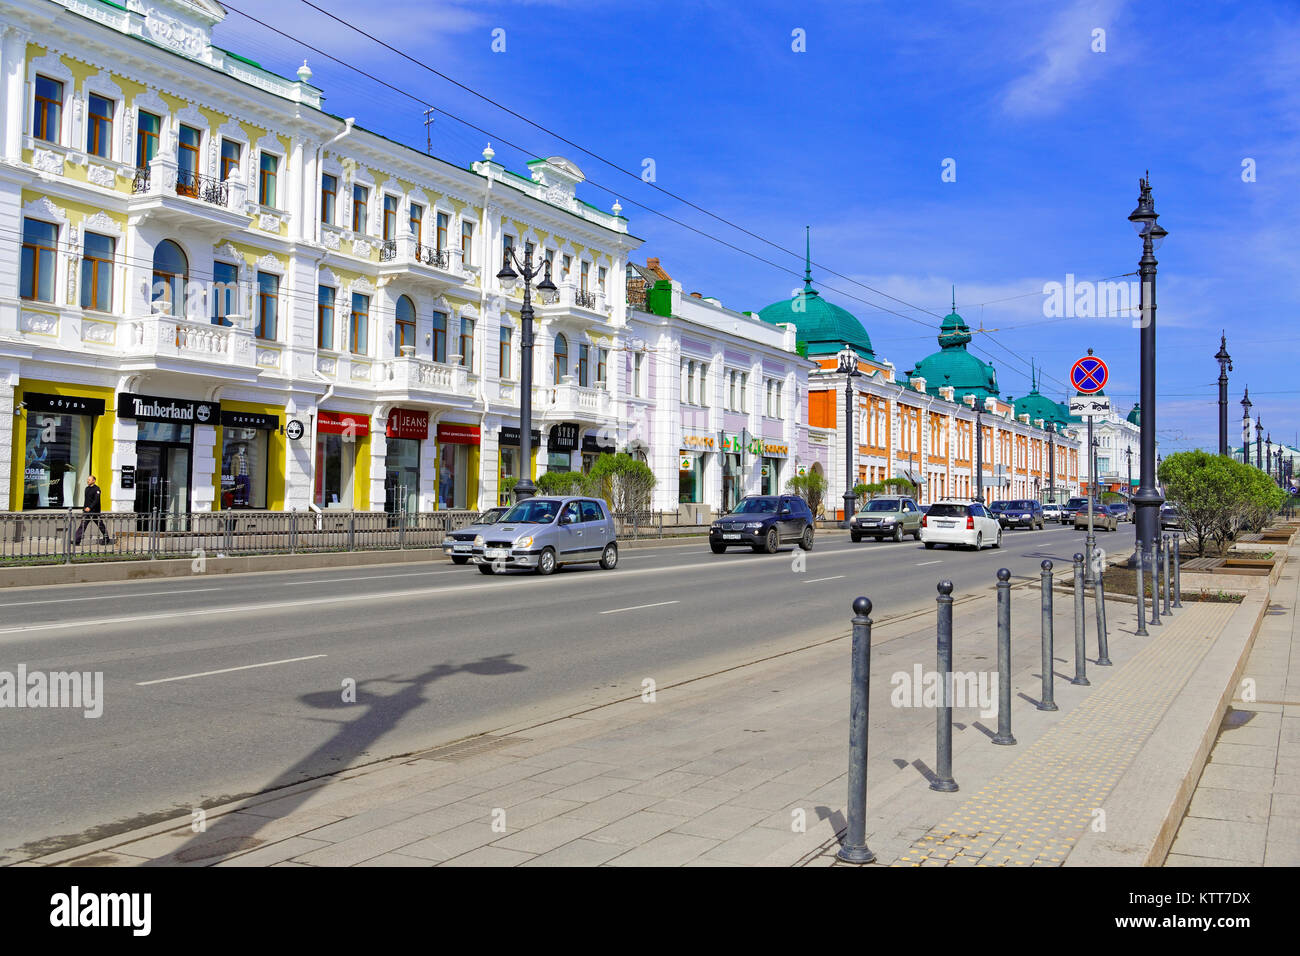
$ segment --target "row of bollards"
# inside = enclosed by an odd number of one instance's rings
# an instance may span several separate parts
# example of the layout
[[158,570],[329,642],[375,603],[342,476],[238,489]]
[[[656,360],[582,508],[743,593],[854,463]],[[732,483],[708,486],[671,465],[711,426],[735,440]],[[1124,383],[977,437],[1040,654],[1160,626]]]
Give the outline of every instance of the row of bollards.
[[[870,863],[876,858],[866,844],[866,775],[872,602],[864,596],[853,601],[850,721],[850,756],[847,830],[837,858],[852,863]],[[938,583],[936,660],[939,689],[936,720],[936,768],[929,789],[941,792],[958,791],[952,768],[953,654],[953,583],[946,580]],[[1085,591],[1091,586],[1095,602],[1099,666],[1109,666],[1103,570],[1090,547],[1087,554],[1073,554],[1074,616],[1074,685],[1091,686],[1086,674]],[[998,728],[991,742],[1000,745],[1016,745],[1011,726],[1011,648],[1010,571],[1004,568],[997,571],[997,604]],[[1177,535],[1157,536],[1152,576],[1151,625],[1159,625],[1161,593],[1166,617],[1172,608],[1179,608],[1180,558]],[[1054,699],[1053,561],[1041,562],[1041,640],[1042,692],[1038,710],[1059,711]],[[1144,573],[1143,562],[1137,562],[1138,635],[1146,635]]]

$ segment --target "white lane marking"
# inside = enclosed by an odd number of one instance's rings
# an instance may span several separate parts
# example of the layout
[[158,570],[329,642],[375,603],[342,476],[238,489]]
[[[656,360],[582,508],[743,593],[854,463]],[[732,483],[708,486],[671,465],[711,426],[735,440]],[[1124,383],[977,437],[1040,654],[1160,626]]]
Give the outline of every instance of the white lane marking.
[[273,661],[209,671],[136,683],[136,686],[145,686],[233,672],[307,660],[322,658],[327,654],[319,654],[307,656]]
[[609,610],[597,612],[602,615],[655,607],[677,604],[682,602],[676,600],[629,607]]
[[36,605],[69,603],[75,601],[118,600],[137,597],[206,592],[222,590],[221,588],[197,588],[148,592],[135,592],[116,594],[107,594],[88,597],[66,598],[51,600],[12,602],[0,604],[0,608],[6,608]]
[[846,575],[837,575],[837,576],[806,580],[801,583],[805,584],[816,583],[844,578]]
[[942,560],[934,560],[932,561],[921,562],[915,565],[918,567],[936,564],[943,563]]

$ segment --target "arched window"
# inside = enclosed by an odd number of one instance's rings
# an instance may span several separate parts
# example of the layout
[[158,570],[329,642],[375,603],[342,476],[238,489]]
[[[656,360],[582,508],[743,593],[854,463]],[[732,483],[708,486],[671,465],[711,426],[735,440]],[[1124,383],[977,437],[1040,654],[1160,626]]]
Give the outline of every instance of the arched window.
[[153,280],[152,301],[167,303],[171,316],[184,317],[185,285],[188,279],[188,261],[182,249],[172,240],[164,240],[155,248],[153,260]]
[[415,346],[416,321],[415,308],[410,298],[404,295],[398,298],[396,305],[395,354],[401,357],[403,346]]
[[556,335],[554,346],[554,384],[560,384],[563,376],[568,375],[568,344],[564,334]]

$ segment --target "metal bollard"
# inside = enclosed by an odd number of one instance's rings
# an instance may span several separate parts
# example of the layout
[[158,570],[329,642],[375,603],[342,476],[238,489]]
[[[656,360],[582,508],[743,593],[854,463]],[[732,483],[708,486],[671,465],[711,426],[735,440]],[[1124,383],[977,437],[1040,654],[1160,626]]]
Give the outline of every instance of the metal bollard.
[[937,711],[936,729],[937,753],[936,779],[930,783],[930,789],[942,792],[956,792],[959,788],[952,776],[952,598],[953,583],[946,580],[938,583],[937,662],[938,675],[942,683],[941,692],[941,705]]
[[1160,537],[1158,534],[1153,542],[1153,554],[1144,554],[1144,558],[1150,561],[1151,565],[1152,589],[1152,596],[1150,622],[1152,626],[1161,626],[1159,605],[1160,601]]
[[1036,708],[1043,711],[1055,711],[1059,709],[1054,700],[1053,595],[1052,591],[1053,575],[1053,564],[1049,559],[1041,562],[1041,595],[1042,689],[1041,699]]
[[1010,625],[1010,569],[1002,568],[997,571],[997,650],[999,685],[998,731],[991,742],[1000,745],[1015,745],[1017,742],[1012,733],[1011,728]]
[[1146,607],[1145,586],[1143,566],[1144,562],[1142,553],[1139,549],[1138,559],[1135,563],[1137,608],[1137,623],[1136,636],[1148,636],[1146,625]]
[[1169,614],[1169,587],[1170,583],[1169,576],[1169,563],[1170,539],[1174,535],[1165,535],[1165,615]]
[[1072,685],[1089,686],[1091,682],[1086,678],[1084,589],[1084,555],[1076,552],[1073,557],[1074,569],[1074,607],[1075,629],[1075,674],[1071,681]]
[[848,781],[847,826],[845,838],[837,854],[838,859],[852,863],[863,864],[873,862],[876,857],[865,842],[868,735],[871,621],[872,602],[864,595],[853,600],[851,663],[849,767]]
[[1180,535],[1170,535],[1173,546],[1173,607],[1181,609],[1180,593],[1181,589],[1180,580]]
[[1111,662],[1108,656],[1108,639],[1105,608],[1104,571],[1100,562],[1094,572],[1094,579],[1093,592],[1097,625],[1098,655],[1097,666],[1111,666]]

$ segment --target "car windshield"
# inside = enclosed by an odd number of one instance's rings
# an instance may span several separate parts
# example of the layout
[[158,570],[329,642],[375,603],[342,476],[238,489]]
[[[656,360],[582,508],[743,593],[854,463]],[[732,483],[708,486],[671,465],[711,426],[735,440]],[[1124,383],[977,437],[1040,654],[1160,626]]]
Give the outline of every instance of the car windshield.
[[772,497],[753,497],[742,500],[735,510],[735,514],[773,513],[777,511],[777,499]]
[[513,506],[504,518],[503,522],[544,524],[553,522],[559,510],[559,501],[547,499],[527,499]]
[[930,509],[928,513],[928,517],[965,517],[967,512],[966,506],[958,504],[935,504]]
[[491,524],[499,522],[501,518],[506,512],[506,508],[492,508],[481,513],[477,519],[477,523],[484,524]]
[[1088,500],[1084,498],[1071,498],[1067,504],[1067,507],[1074,508],[1087,507]]
[[1026,500],[1012,502],[1013,507],[1019,510],[1032,510],[1033,506],[1033,502]]
[[1002,500],[997,500],[992,503],[991,508],[1000,510],[1004,509],[1008,506],[1009,502]]
[[878,499],[867,502],[865,510],[869,512],[897,512],[901,510],[901,501],[894,499]]

